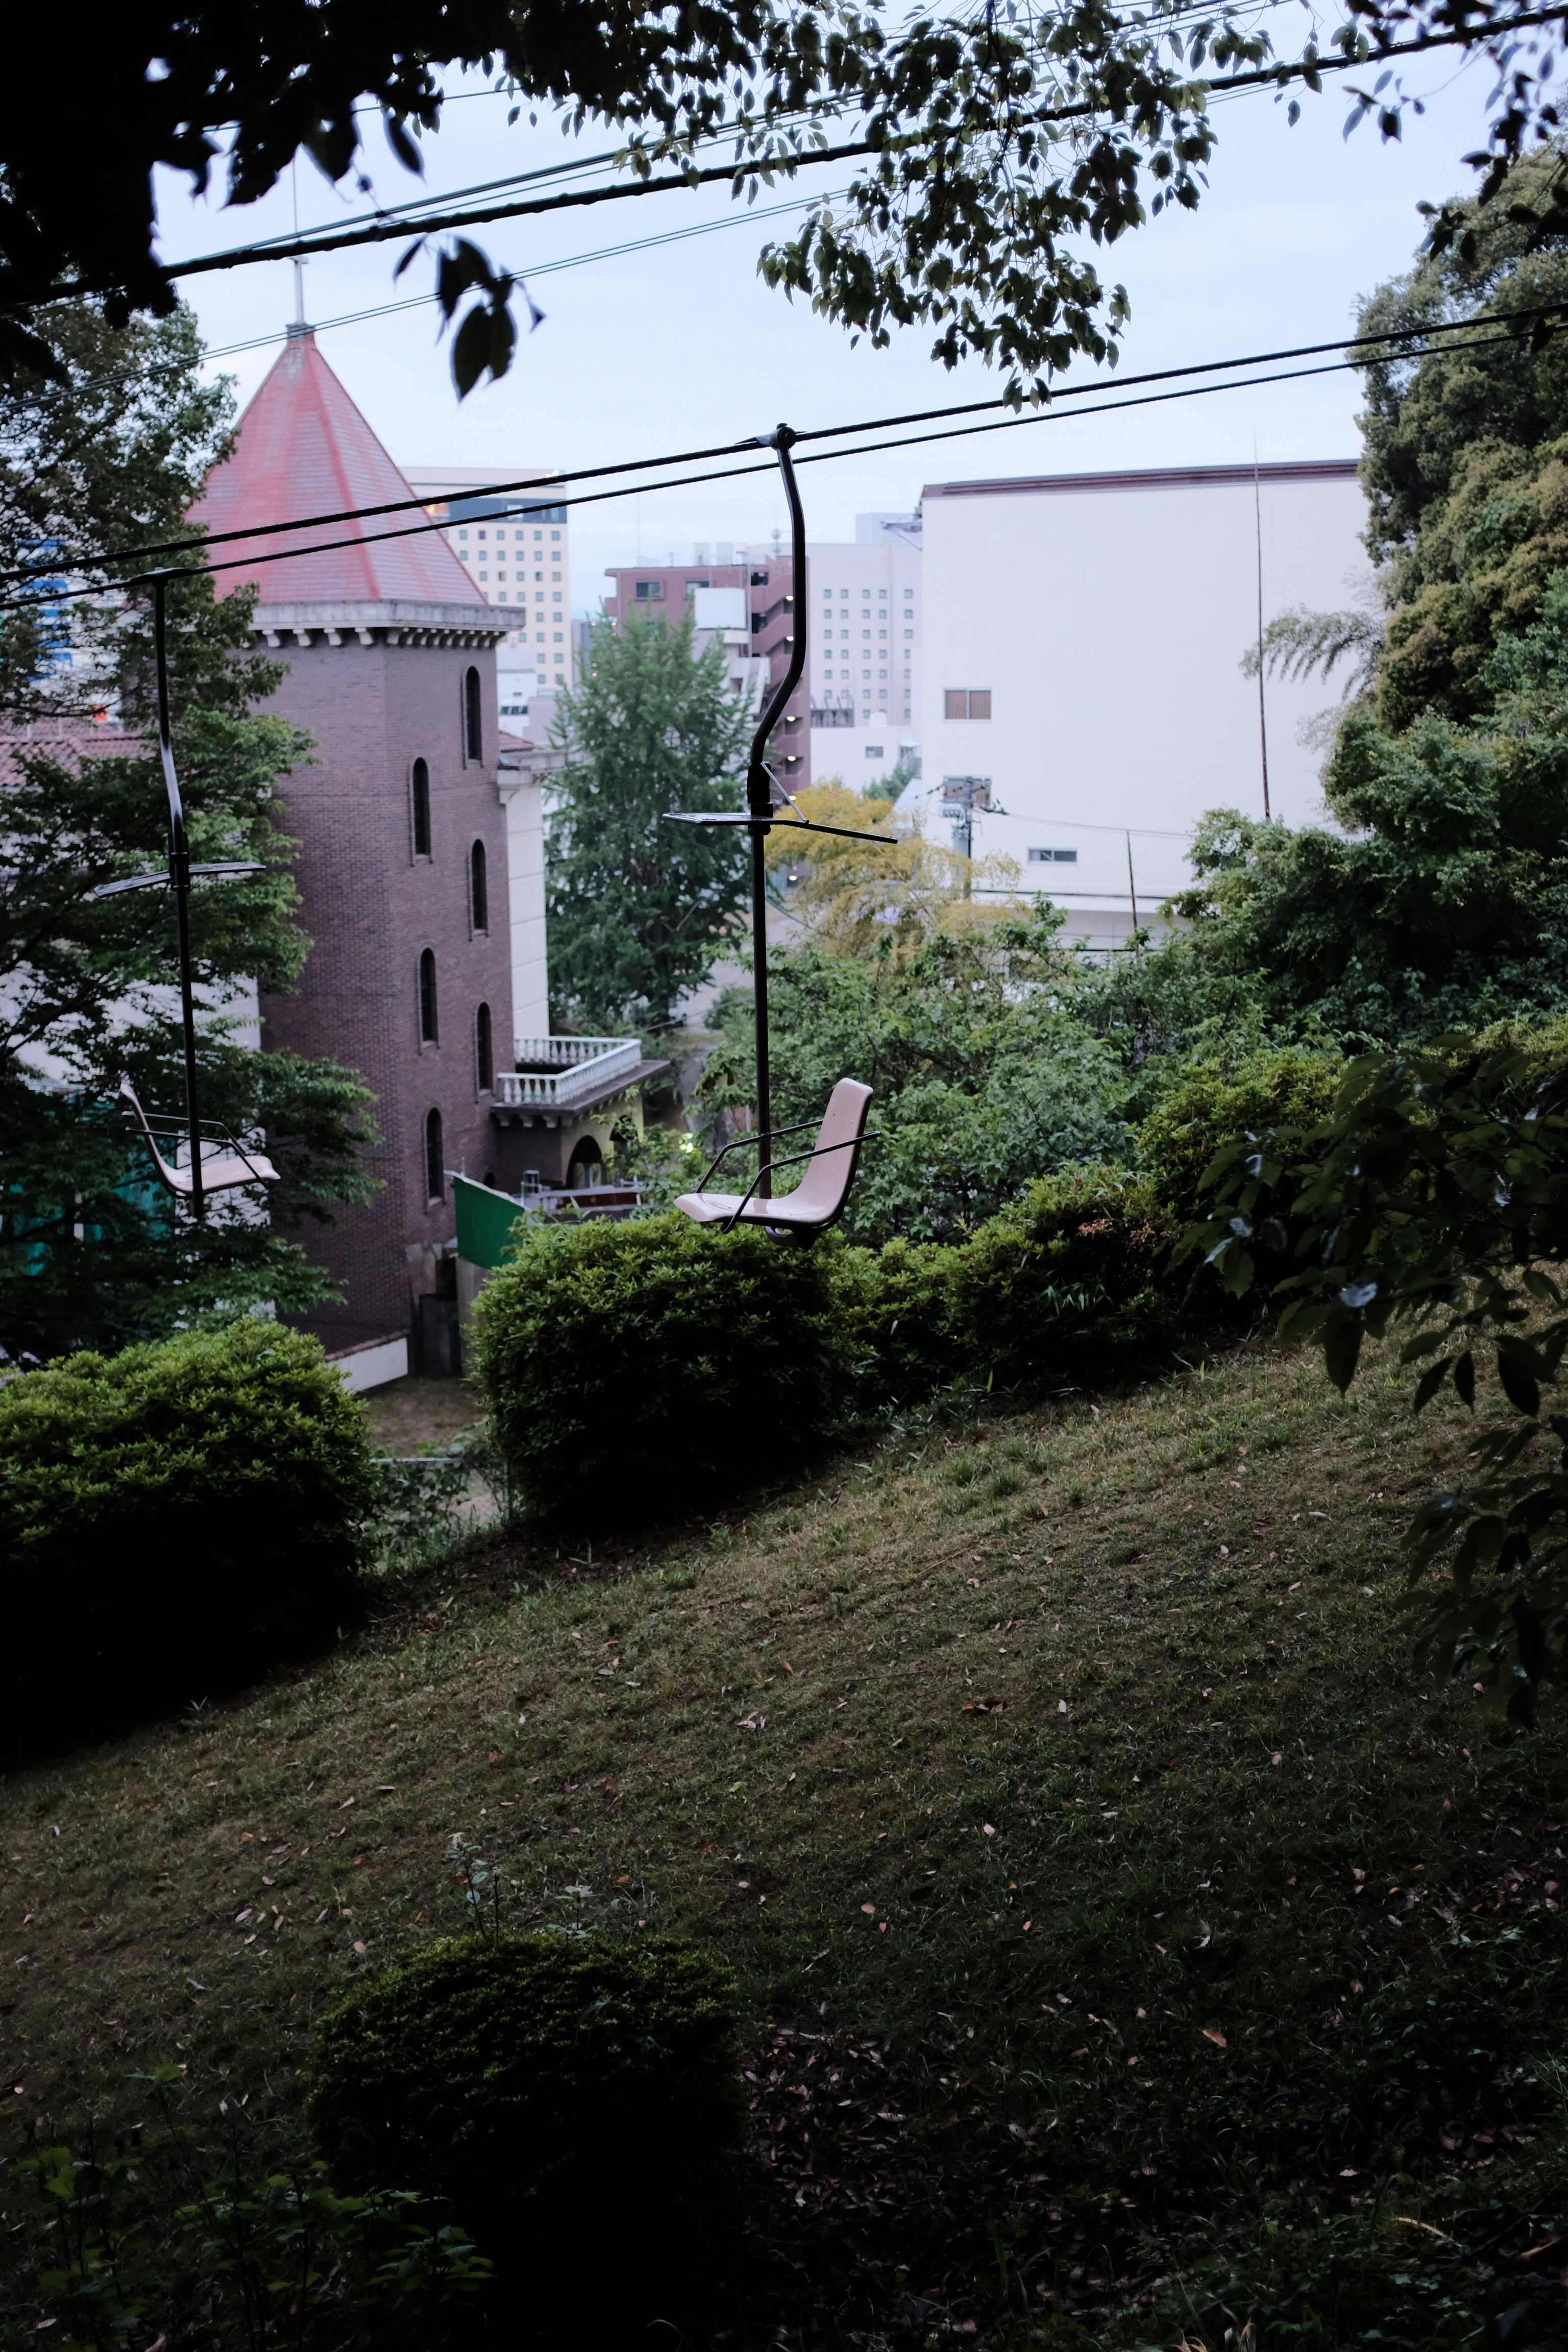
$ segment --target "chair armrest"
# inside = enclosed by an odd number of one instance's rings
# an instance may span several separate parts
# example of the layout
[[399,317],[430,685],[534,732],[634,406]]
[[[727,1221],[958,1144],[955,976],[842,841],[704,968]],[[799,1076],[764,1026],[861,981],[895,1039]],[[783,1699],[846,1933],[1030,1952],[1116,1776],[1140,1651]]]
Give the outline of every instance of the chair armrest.
[[723,1230],[732,1231],[745,1207],[751,1202],[763,1172],[771,1174],[775,1170],[839,1150],[858,1149],[862,1143],[880,1139],[880,1131],[868,1130],[862,1134],[831,1145],[816,1147],[810,1151],[787,1156],[759,1169],[752,1185]]
[[764,1131],[759,1130],[734,1138],[721,1149],[710,1164],[697,1188],[699,1192],[704,1191],[710,1179],[722,1159],[731,1150],[774,1139],[779,1137],[803,1131],[818,1122],[809,1119],[780,1129]]

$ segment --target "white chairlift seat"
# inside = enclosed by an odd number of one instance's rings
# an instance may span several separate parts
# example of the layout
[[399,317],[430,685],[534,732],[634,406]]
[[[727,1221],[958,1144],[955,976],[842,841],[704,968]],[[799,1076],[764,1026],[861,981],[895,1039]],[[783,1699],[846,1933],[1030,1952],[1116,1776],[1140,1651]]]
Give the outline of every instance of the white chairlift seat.
[[[765,1162],[770,1174],[782,1167],[807,1162],[806,1172],[795,1190],[783,1196],[756,1197],[763,1170],[742,1196],[700,1191],[679,1197],[675,1205],[696,1222],[731,1229],[739,1223],[753,1223],[807,1243],[842,1213],[862,1143],[869,1139],[866,1126],[873,1088],[852,1079],[841,1079],[834,1087],[813,1149]],[[752,1143],[770,1145],[781,1136],[804,1131],[809,1121],[763,1136],[742,1136],[724,1147],[704,1175],[703,1185],[726,1153]]]
[[[220,1132],[219,1140],[232,1148],[201,1162],[201,1186],[203,1194],[258,1182],[279,1181],[278,1171],[262,1153],[248,1152],[231,1137]],[[153,1124],[135,1094],[128,1076],[123,1076],[118,1092],[126,1102],[152,1156],[160,1181],[174,1194],[189,1200],[195,1189],[191,1169],[170,1163],[163,1155]],[[184,1128],[160,1119],[158,1126],[167,1127],[171,1135],[184,1135]]]

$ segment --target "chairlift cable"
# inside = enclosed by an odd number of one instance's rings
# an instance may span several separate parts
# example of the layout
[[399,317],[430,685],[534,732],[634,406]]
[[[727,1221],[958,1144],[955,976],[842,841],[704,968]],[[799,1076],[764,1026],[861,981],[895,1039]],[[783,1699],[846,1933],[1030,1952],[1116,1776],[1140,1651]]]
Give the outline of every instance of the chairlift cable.
[[[1214,385],[1191,386],[1192,391],[1231,389],[1429,356],[1452,349],[1478,349],[1520,340],[1512,331],[1482,338],[1475,331],[1510,321],[1560,319],[1568,307],[1568,300],[1524,309],[1329,341],[1063,386],[1039,406],[973,430],[988,431],[1051,419],[1060,400],[1100,395],[1108,390],[1227,373],[1238,368],[1376,345],[1399,347],[1322,368],[1297,370]],[[29,580],[77,565],[128,562],[321,527],[417,510],[428,517],[428,499],[413,498],[142,545],[89,557],[60,552],[0,574],[0,580]],[[759,446],[754,436],[710,447],[519,479],[464,487],[461,503],[528,492],[540,500],[563,485],[744,453]],[[989,412],[1015,405],[1005,394],[990,398],[882,418],[804,430],[796,439],[804,443]],[[821,462],[821,456],[866,454],[964,436],[962,429],[952,433],[918,436],[854,450],[799,458],[798,463]],[[446,520],[427,520],[406,530],[383,533],[331,545],[365,544],[449,527]],[[654,489],[686,486],[686,480],[718,480],[734,478],[727,471],[647,486]],[[549,498],[548,503],[579,505],[628,494],[617,490],[593,498]],[[1148,405],[1148,402],[1101,402],[1104,408]],[[280,550],[281,555],[326,551],[326,548]],[[1430,346],[1426,352],[1410,352],[1404,348],[1418,341]],[[218,571],[237,567],[221,563],[191,569]],[[100,591],[87,588],[60,593],[73,596]],[[739,468],[738,472],[772,471],[766,466]],[[1458,336],[1458,342],[1432,342],[1438,337]]]

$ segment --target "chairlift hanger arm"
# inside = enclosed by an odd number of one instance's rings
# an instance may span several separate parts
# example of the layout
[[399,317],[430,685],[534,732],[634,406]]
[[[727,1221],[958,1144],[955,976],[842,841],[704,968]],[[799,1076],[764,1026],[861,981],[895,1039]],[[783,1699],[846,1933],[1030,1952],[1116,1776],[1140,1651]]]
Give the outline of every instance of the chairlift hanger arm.
[[731,825],[753,829],[764,835],[774,828],[785,833],[796,830],[808,830],[834,834],[886,846],[896,845],[899,837],[867,832],[796,816],[785,817],[776,812],[763,819],[746,812],[665,812],[665,820],[700,825]]
[[[170,887],[172,877],[166,870],[127,878],[96,887],[86,894],[89,902],[143,888]],[[237,861],[194,865],[187,868],[190,879],[230,878],[250,875],[264,870],[259,863]]]

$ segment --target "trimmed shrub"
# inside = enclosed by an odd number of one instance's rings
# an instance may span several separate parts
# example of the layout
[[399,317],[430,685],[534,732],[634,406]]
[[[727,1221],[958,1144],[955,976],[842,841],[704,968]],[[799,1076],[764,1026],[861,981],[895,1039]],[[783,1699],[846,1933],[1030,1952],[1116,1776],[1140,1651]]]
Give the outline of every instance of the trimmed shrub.
[[845,1356],[828,1254],[780,1245],[752,1229],[722,1235],[674,1213],[648,1219],[533,1226],[480,1295],[476,1312],[478,1378],[517,1492],[534,1512],[612,1521],[688,1506],[718,1489],[779,1468],[842,1416]]
[[735,1990],[731,1978],[703,1954],[668,1936],[630,1941],[540,1935],[445,1941],[359,1989],[319,2027],[311,2112],[320,2145],[340,2185],[363,2192],[408,2184],[446,2198],[497,2269],[497,2291],[509,2317],[509,2338],[610,2345],[636,2340],[651,2321],[689,2315],[717,2285],[731,2230],[742,2119],[733,2045]]
[[965,1371],[965,1352],[959,1318],[955,1269],[961,1253],[959,1245],[893,1240],[878,1250],[856,1246],[838,1251],[832,1266],[842,1324],[853,1366],[857,1397],[894,1403],[923,1396]]
[[1177,1320],[1166,1271],[1177,1228],[1151,1189],[1116,1170],[1100,1167],[1040,1180],[1002,1213],[985,1223],[955,1255],[953,1276],[957,1315],[973,1370],[994,1386],[1036,1391],[1081,1386],[1142,1368],[1174,1334]]
[[44,1733],[110,1728],[161,1703],[237,1683],[354,1612],[360,1527],[377,1493],[363,1413],[313,1339],[249,1317],[226,1328],[129,1349],[110,1359],[85,1352],[16,1377],[0,1389],[0,1606],[7,1633],[2,1682],[7,1734],[30,1740]]
[[1209,1201],[1200,1191],[1200,1179],[1221,1149],[1245,1131],[1264,1132],[1281,1126],[1312,1125],[1329,1117],[1346,1064],[1337,1053],[1292,1048],[1254,1053],[1232,1066],[1194,1063],[1156,1106],[1138,1131],[1137,1156],[1140,1171],[1159,1198],[1184,1222],[1208,1213]]

